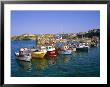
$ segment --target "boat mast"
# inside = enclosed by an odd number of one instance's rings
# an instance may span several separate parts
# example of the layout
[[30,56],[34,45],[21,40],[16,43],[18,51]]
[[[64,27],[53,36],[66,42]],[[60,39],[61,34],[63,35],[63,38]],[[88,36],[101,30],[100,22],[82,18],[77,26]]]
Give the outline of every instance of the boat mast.
[[36,35],[35,46],[36,48],[38,44],[38,37]]

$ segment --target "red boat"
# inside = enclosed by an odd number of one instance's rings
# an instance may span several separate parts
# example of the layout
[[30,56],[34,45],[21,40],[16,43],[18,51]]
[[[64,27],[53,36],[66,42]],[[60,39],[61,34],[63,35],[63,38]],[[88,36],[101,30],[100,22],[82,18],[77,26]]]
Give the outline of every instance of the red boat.
[[47,53],[46,54],[47,57],[56,57],[57,55],[56,49],[52,46],[46,46]]

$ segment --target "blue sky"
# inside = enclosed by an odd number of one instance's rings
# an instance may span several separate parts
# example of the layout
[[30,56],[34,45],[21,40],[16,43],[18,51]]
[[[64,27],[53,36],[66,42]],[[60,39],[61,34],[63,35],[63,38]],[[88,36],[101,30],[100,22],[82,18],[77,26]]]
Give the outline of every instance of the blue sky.
[[91,29],[96,28],[100,28],[100,11],[48,11],[44,10],[46,11],[12,11],[11,14],[11,35],[29,34],[44,34],[48,33],[51,34],[51,33],[53,34],[65,32],[63,33],[72,33],[85,32]]

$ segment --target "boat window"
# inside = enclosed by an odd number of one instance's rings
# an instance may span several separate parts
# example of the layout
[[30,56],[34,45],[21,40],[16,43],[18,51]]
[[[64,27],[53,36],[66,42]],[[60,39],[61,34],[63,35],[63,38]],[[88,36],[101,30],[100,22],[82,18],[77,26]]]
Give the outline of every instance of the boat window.
[[33,52],[38,52],[40,50],[38,49]]
[[48,48],[51,49],[51,47]]

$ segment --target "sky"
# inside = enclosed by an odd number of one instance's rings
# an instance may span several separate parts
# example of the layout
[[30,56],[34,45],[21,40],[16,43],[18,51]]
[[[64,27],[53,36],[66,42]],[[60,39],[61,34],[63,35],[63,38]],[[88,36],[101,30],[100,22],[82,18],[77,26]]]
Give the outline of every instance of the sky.
[[49,11],[43,10],[45,11],[40,11],[34,10],[36,11],[12,11],[11,14],[11,35],[29,34],[55,34],[64,32],[65,33],[70,33],[87,32],[88,30],[95,29],[100,29],[100,11],[68,11],[70,10],[66,11]]

